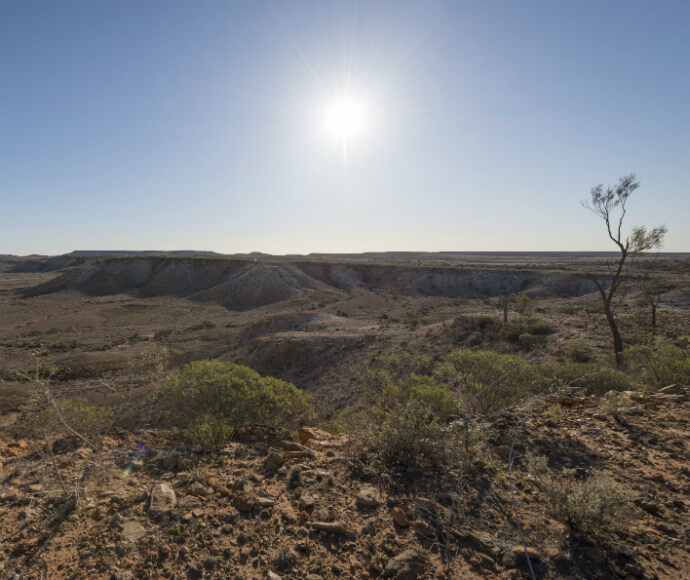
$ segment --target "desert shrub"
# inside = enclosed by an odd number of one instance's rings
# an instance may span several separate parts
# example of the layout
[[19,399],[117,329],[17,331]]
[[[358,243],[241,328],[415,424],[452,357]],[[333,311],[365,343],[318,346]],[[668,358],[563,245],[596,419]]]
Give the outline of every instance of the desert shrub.
[[31,430],[34,435],[41,436],[45,434],[52,435],[69,436],[73,434],[67,426],[81,435],[87,437],[99,435],[103,433],[111,426],[113,418],[113,409],[107,406],[92,404],[82,398],[75,399],[62,399],[54,401],[54,405],[49,403],[37,413],[32,422]]
[[187,330],[194,331],[195,331],[207,329],[212,329],[216,327],[216,325],[211,321],[207,320],[203,320],[198,323],[198,324],[192,326]]
[[624,415],[631,414],[637,414],[642,412],[642,406],[638,403],[627,398],[616,392],[612,392],[603,397],[600,401],[599,405],[602,411],[612,416],[617,422],[621,423]]
[[567,525],[574,530],[592,532],[602,529],[620,527],[624,525],[626,510],[629,498],[611,479],[598,472],[580,481],[574,475],[572,470],[565,470],[560,477],[549,468],[545,457],[531,457],[528,463],[528,470],[535,482],[544,504],[551,516]]
[[528,295],[522,294],[516,298],[517,309],[520,313],[524,313],[529,311],[531,307],[532,299]]
[[156,331],[154,335],[154,340],[158,341],[162,341],[167,338],[168,338],[173,334],[173,330],[171,329],[162,329],[157,331]]
[[454,450],[457,446],[451,443],[454,431],[448,427],[449,420],[461,412],[460,404],[449,386],[438,381],[435,376],[412,373],[405,374],[387,366],[394,360],[403,361],[407,369],[427,368],[428,363],[416,364],[415,359],[405,356],[395,356],[378,359],[379,367],[361,375],[365,382],[360,384],[363,401],[361,406],[341,413],[336,423],[347,426],[349,431],[358,430],[362,434],[361,440],[368,453],[391,469],[402,469],[433,470],[449,466],[452,462]]
[[414,310],[408,309],[405,313],[405,324],[409,330],[414,330],[419,326],[420,322],[420,317],[419,313],[415,312]]
[[502,354],[488,350],[474,351],[463,349],[450,354],[449,358],[461,378],[461,387],[463,400],[474,413],[489,413],[523,401],[531,395],[541,391],[544,380],[537,371],[524,360],[514,355]]
[[592,350],[590,346],[583,342],[576,342],[569,345],[566,350],[566,357],[571,361],[575,363],[585,363],[590,361],[592,357]]
[[580,309],[577,307],[570,304],[562,304],[555,307],[555,312],[561,314],[570,315],[574,315],[578,313]]
[[386,412],[380,425],[373,433],[372,445],[381,461],[387,466],[406,469],[412,468],[418,471],[431,471],[445,468],[453,464],[459,446],[453,430],[445,425],[433,412],[417,402],[411,401],[407,406],[397,408],[395,412]]
[[503,324],[499,333],[500,337],[511,342],[519,342],[521,335],[526,333],[537,336],[544,336],[553,333],[554,329],[546,322],[538,319],[528,318],[508,322]]
[[543,346],[544,342],[543,338],[530,333],[521,333],[518,339],[518,342],[523,349],[530,350]]
[[479,333],[488,337],[497,334],[500,327],[499,323],[493,318],[489,316],[457,316],[450,325],[449,330],[449,334],[452,339],[456,341],[463,340],[474,333]]
[[638,387],[629,375],[623,372],[607,366],[591,363],[568,363],[552,365],[539,365],[539,371],[546,380],[550,383],[549,390],[563,392],[571,391],[589,395],[601,395],[611,390],[619,391],[634,390]]
[[241,426],[254,424],[274,426],[288,424],[295,421],[298,417],[312,413],[312,397],[298,389],[290,383],[271,377],[263,377],[253,370],[245,366],[219,361],[195,361],[171,375],[161,397],[168,403],[167,419],[172,425],[181,428],[184,436],[199,443],[213,439],[217,445],[231,438],[234,429]]
[[655,345],[639,345],[628,348],[626,352],[626,357],[630,367],[640,378],[647,385],[658,388],[674,383],[685,385],[690,385],[690,352],[667,342],[663,342]]

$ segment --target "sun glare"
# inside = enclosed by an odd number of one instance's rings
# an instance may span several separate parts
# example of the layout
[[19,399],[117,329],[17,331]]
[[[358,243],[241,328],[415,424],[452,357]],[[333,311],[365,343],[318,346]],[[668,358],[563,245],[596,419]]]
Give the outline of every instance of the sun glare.
[[320,117],[321,132],[341,148],[345,156],[357,142],[362,140],[370,134],[372,122],[371,113],[367,104],[363,99],[352,96],[343,95],[331,99],[323,105]]

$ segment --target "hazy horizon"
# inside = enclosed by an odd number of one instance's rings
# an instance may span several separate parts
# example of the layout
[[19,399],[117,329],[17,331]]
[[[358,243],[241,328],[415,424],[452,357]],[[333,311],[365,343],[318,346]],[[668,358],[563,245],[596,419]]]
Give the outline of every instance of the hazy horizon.
[[666,224],[670,230],[662,252],[690,252],[690,2],[438,2],[194,2],[166,1],[102,3],[71,1],[4,2],[0,8],[0,254],[64,254],[83,247],[98,251],[169,251],[190,246],[228,254],[254,252],[285,254],[382,252],[614,251],[599,219],[580,205],[595,184],[614,184],[621,175],[636,172],[642,186],[631,198],[625,226]]

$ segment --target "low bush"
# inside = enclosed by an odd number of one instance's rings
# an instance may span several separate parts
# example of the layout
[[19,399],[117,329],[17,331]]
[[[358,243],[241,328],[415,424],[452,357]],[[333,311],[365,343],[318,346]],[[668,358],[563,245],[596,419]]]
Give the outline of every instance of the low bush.
[[479,413],[489,413],[525,401],[529,396],[542,391],[544,382],[537,370],[520,357],[486,350],[474,351],[463,349],[450,354],[449,358],[460,378],[462,398],[472,412]]
[[92,404],[82,398],[66,399],[55,400],[54,404],[48,404],[34,417],[31,430],[34,435],[69,436],[73,435],[72,430],[86,438],[103,434],[112,424],[113,416],[113,409],[107,406]]
[[655,388],[663,387],[675,383],[685,385],[690,385],[690,351],[666,342],[662,342],[654,345],[636,345],[627,349],[625,355],[631,370],[636,373],[645,384]]
[[290,383],[271,377],[263,377],[249,367],[220,361],[199,361],[193,362],[171,375],[162,393],[163,400],[168,403],[167,418],[171,425],[180,428],[185,439],[202,444],[221,444],[229,440],[237,427],[249,425],[279,426],[294,423],[298,417],[312,414],[312,397],[298,389]]
[[584,363],[589,362],[592,358],[592,350],[590,346],[583,342],[576,342],[569,345],[566,350],[566,357],[571,361],[575,363]]
[[528,350],[532,350],[544,345],[544,341],[543,338],[530,333],[521,333],[518,339],[518,342],[523,349]]
[[512,342],[519,342],[521,334],[528,334],[543,337],[556,331],[546,322],[538,319],[530,318],[507,322],[503,324],[500,330],[499,334],[502,339]]
[[556,306],[554,310],[556,313],[568,315],[574,315],[578,313],[580,309],[578,307],[568,304],[563,304]]
[[[355,447],[355,452],[366,449],[363,457],[372,456],[389,468],[395,469],[425,471],[447,468],[453,463],[457,447],[454,432],[448,425],[451,419],[461,413],[460,402],[454,395],[450,386],[440,381],[435,372],[438,366],[424,356],[420,359],[403,354],[371,359],[369,368],[357,372],[362,396],[362,406],[342,412],[334,423],[340,426],[347,426],[348,431],[359,430],[362,447]],[[422,371],[430,374],[418,374],[413,371]]]
[[548,468],[546,457],[532,457],[528,463],[528,470],[537,485],[538,491],[550,515],[576,531],[593,532],[601,529],[620,528],[625,525],[626,507],[630,497],[609,478],[599,472],[581,480],[574,477],[573,470],[565,470],[561,477]]
[[618,391],[635,390],[639,387],[628,374],[610,367],[592,363],[568,363],[552,365],[539,365],[539,372],[549,384],[548,391],[575,392],[587,395],[601,395],[611,390]]

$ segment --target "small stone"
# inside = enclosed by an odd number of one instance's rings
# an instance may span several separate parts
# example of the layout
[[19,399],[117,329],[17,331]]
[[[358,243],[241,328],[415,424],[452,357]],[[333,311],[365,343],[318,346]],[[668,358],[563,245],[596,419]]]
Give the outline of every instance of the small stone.
[[322,430],[314,428],[305,428],[307,427],[298,429],[298,435],[302,443],[305,444],[310,440],[314,440],[319,441],[327,440],[331,438],[330,434]]
[[426,570],[426,563],[423,557],[412,550],[408,550],[389,560],[382,574],[383,578],[394,578],[398,580],[415,580]]
[[369,509],[377,507],[379,505],[379,501],[373,496],[373,489],[369,488],[363,488],[356,496],[356,504],[359,508],[364,509]]
[[302,494],[299,499],[300,506],[304,509],[308,509],[312,508],[315,504],[315,500],[314,496],[307,494]]
[[392,508],[390,513],[395,524],[399,526],[404,528],[409,526],[410,524],[409,520],[402,508],[396,506],[396,507]]
[[149,504],[149,509],[154,512],[166,512],[171,510],[176,505],[177,501],[174,490],[167,483],[158,483],[151,489]]
[[281,576],[274,572],[270,571],[269,571],[267,575],[267,580],[281,580]]
[[273,451],[269,453],[264,462],[264,468],[269,472],[274,472],[278,470],[281,466],[284,460],[282,454],[277,451]]
[[428,539],[434,539],[436,536],[436,531],[434,527],[428,523],[421,520],[417,520],[410,523],[415,532],[421,536]]
[[525,551],[528,557],[532,560],[541,560],[541,555],[536,548],[528,546],[526,549],[523,545],[517,545],[511,548],[512,555],[517,559],[525,559]]
[[140,523],[135,520],[130,520],[125,522],[122,527],[122,534],[128,541],[135,542],[146,534],[146,530]]
[[345,527],[342,523],[338,522],[318,522],[312,522],[311,525],[314,529],[341,535],[346,533],[347,531]]

